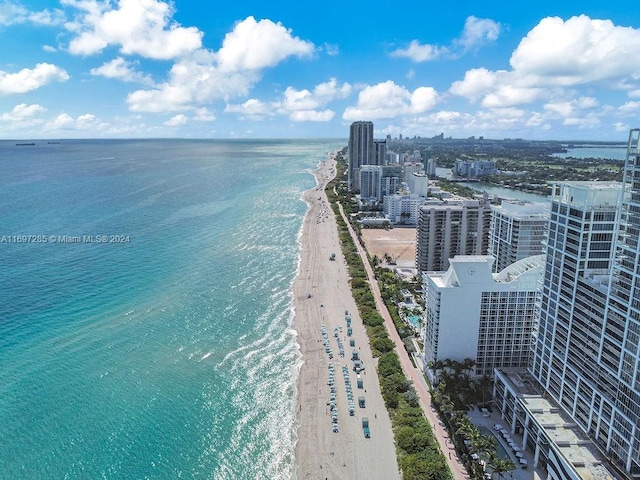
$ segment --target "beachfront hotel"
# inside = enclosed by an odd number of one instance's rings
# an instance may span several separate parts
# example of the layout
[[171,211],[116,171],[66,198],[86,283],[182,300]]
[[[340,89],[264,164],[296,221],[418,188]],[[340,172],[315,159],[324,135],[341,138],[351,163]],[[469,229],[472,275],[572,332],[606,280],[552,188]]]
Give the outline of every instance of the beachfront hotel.
[[[537,293],[544,266],[544,255],[532,256],[515,263],[498,273],[492,273],[493,257],[489,256],[458,255],[451,259],[449,269],[445,272],[424,272],[423,277],[423,288],[425,292],[425,304],[424,365],[447,359],[463,362],[468,357],[476,362],[475,375],[492,375],[496,367],[527,368],[531,345],[532,335],[536,322]],[[437,383],[433,370],[425,369],[432,383]]]
[[486,255],[488,251],[488,233],[490,222],[491,208],[487,198],[466,199],[458,197],[443,200],[431,199],[430,202],[420,208],[417,230],[416,259],[416,265],[419,272],[428,271],[446,271],[449,266],[449,259],[457,255]]
[[489,239],[488,254],[495,257],[494,272],[498,272],[512,264],[524,258],[545,253],[549,213],[547,204],[530,202],[514,202],[504,201],[499,205],[492,205],[491,221],[489,231]]

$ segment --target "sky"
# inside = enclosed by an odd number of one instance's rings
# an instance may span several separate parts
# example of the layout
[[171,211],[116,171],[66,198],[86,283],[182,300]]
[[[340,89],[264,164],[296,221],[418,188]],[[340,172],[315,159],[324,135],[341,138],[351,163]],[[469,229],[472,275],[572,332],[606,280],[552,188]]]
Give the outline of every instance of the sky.
[[632,1],[470,1],[344,2],[296,2],[280,0],[203,1],[199,0],[0,0],[0,139],[127,138],[346,138],[352,121],[374,121],[376,138],[444,135],[462,139],[466,137],[627,141],[629,128],[640,127],[640,9]]

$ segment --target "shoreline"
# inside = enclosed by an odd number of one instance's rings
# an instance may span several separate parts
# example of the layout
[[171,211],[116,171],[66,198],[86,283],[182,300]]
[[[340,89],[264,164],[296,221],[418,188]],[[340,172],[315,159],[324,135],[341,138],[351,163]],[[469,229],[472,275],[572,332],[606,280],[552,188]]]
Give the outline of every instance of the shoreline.
[[[325,185],[336,175],[336,151],[332,153],[313,170],[316,186],[304,192],[302,198],[308,206],[299,237],[299,266],[293,285],[293,319],[291,325],[301,358],[296,384],[297,396],[297,409],[293,435],[295,458],[293,478],[301,480],[330,478],[335,479],[373,478],[400,479],[390,419],[382,398],[375,368],[376,360],[372,357],[365,329],[359,317],[349,284],[347,266],[342,256],[335,217],[324,192]],[[333,432],[332,415],[328,405],[331,393],[328,384],[330,363],[337,373],[334,388],[339,431]],[[352,369],[351,352],[357,350],[366,369],[359,375],[364,384],[362,389],[356,388],[357,375]],[[352,416],[349,411],[348,385],[345,381],[342,367],[346,368],[356,406]],[[327,341],[337,354],[339,340],[344,347],[345,357],[335,355],[331,361],[324,347]],[[364,438],[362,417],[369,418],[371,438]],[[345,321],[345,311],[349,311],[352,319],[352,335],[348,337]],[[357,399],[361,396],[365,397],[366,407],[360,408]],[[326,340],[322,334],[322,324],[328,334]],[[348,346],[351,339],[355,342],[355,347]],[[329,259],[333,253],[337,254],[335,260]]]

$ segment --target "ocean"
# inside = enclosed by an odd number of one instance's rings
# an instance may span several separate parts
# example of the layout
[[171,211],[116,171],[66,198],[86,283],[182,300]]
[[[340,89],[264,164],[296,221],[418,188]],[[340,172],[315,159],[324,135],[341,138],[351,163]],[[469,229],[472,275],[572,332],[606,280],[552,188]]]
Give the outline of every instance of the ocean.
[[56,144],[38,140],[35,145],[16,146],[16,142],[0,141],[0,439],[0,477],[10,479],[63,478],[148,479],[176,478],[231,479],[290,479],[294,471],[296,383],[300,357],[291,323],[293,313],[291,285],[298,269],[300,228],[307,208],[300,194],[315,184],[311,171],[329,152],[347,143],[339,140],[250,141],[169,140],[63,140]]

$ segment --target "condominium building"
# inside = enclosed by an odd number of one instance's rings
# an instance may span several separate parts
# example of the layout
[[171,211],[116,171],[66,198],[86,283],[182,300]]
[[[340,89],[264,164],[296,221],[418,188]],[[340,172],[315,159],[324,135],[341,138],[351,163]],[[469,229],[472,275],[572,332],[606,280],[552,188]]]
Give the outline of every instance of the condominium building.
[[361,198],[365,201],[372,201],[377,202],[381,197],[381,185],[382,167],[377,165],[362,165],[359,170],[359,175],[360,179],[359,181]]
[[[425,326],[424,345],[424,355],[425,365],[445,359],[461,361],[469,357],[476,362],[475,375],[492,375],[495,368],[508,367],[527,368],[533,333],[536,323],[536,307],[538,287],[541,280],[544,266],[544,255],[533,256],[519,261],[498,273],[492,273],[493,256],[470,256],[458,255],[451,259],[449,269],[445,272],[424,272],[423,277],[423,288],[426,293],[424,319]],[[437,382],[435,370],[427,369],[432,382]]]
[[417,230],[416,265],[419,271],[446,271],[449,266],[449,259],[457,255],[486,255],[488,251],[488,234],[491,211],[489,202],[487,198],[475,199],[463,199],[433,200],[420,208]]
[[500,206],[493,205],[490,224],[488,254],[495,257],[494,271],[498,272],[517,261],[530,256],[543,254],[546,248],[546,244],[549,213],[548,204],[542,203],[518,202],[502,202]]
[[432,158],[428,158],[426,161],[425,170],[426,175],[430,177],[431,178],[435,178],[437,173],[437,164],[436,159]]
[[386,140],[374,140],[374,163],[377,165],[385,165],[387,162],[387,147]]
[[553,186],[546,265],[540,307],[540,320],[529,369],[535,379],[539,382],[548,398],[553,399],[582,430],[605,451],[613,464],[631,477],[640,475],[640,282],[639,248],[640,213],[640,159],[638,155],[636,131],[635,146],[630,147],[625,170],[624,191],[618,183],[592,182],[565,182]]
[[422,173],[414,173],[408,177],[407,184],[409,191],[413,194],[424,197],[427,197],[429,189],[429,178],[426,174]]
[[359,170],[362,165],[370,165],[375,164],[375,151],[373,137],[373,131],[374,127],[372,122],[367,122],[359,121],[351,124],[350,129],[350,134],[348,146],[348,182],[350,190],[360,190],[359,179]]
[[383,201],[383,212],[386,218],[393,224],[416,225],[418,217],[418,212],[420,207],[427,199],[416,194],[412,194],[402,193],[404,194],[385,195]]

